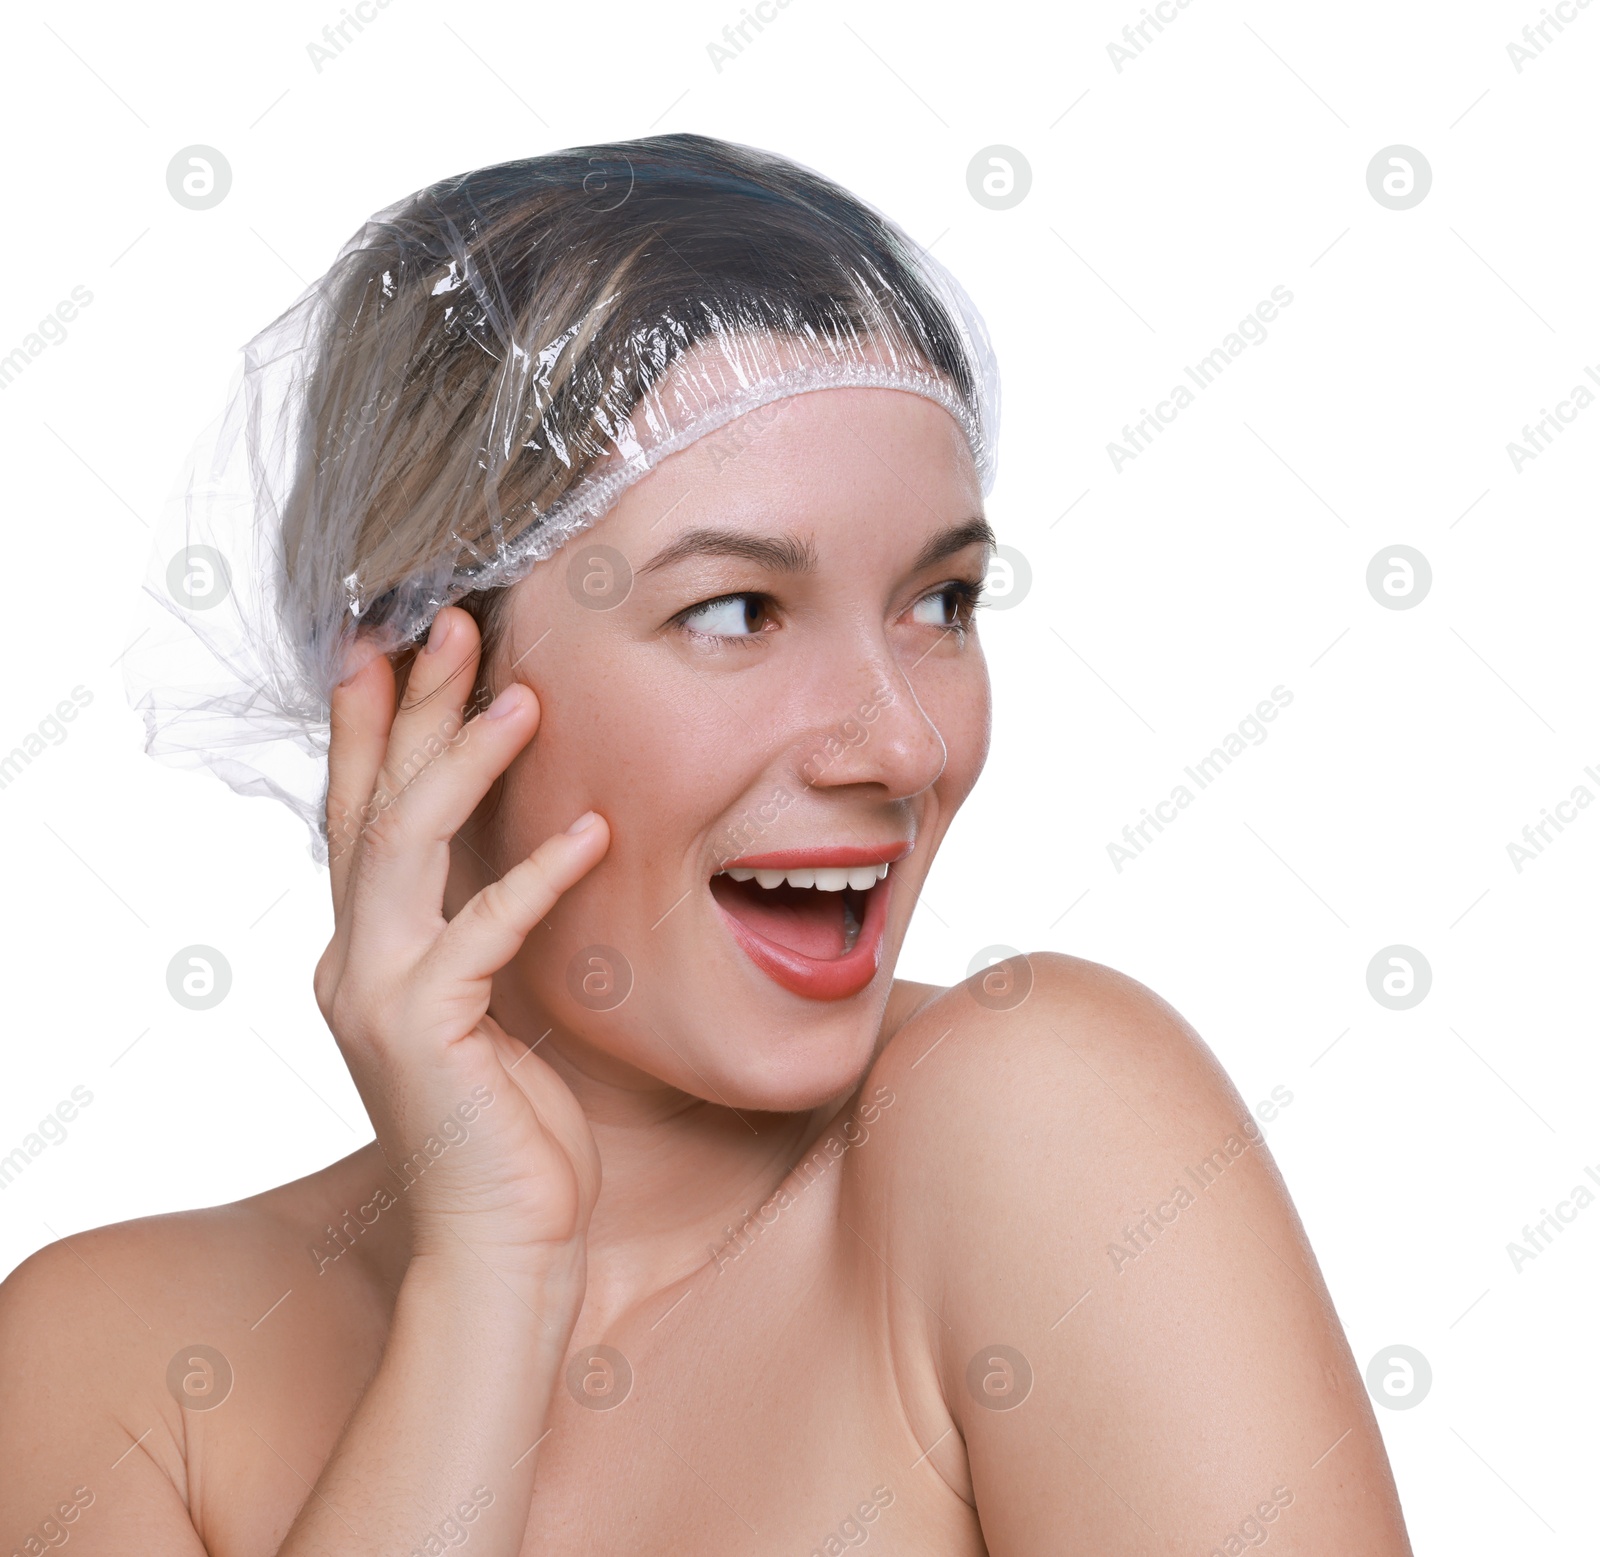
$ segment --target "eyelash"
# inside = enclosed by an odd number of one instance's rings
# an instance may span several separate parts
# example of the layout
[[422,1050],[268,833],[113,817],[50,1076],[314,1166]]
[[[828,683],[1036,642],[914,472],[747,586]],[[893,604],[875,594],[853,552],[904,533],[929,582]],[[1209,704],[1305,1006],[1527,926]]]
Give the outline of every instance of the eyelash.
[[972,615],[982,604],[986,585],[986,578],[977,580],[961,579],[950,580],[924,595],[921,599],[926,599],[935,594],[954,593],[958,598],[957,621],[953,628],[946,630],[965,631],[970,627]]
[[755,599],[770,604],[771,597],[757,591],[744,591],[731,593],[709,598],[696,603],[673,617],[670,624],[691,637],[708,643],[725,644],[735,644],[742,648],[750,647],[765,634],[758,631],[740,635],[727,635],[702,632],[687,625],[687,619],[710,607],[730,601]]
[[[735,644],[743,648],[753,647],[765,634],[760,631],[731,635],[704,633],[687,626],[687,619],[709,607],[735,600],[759,600],[770,607],[773,598],[762,591],[737,591],[696,602],[671,618],[669,624],[695,638],[719,644]],[[913,605],[943,594],[954,594],[958,600],[956,622],[939,630],[964,636],[971,626],[973,613],[981,606],[986,580],[950,579],[925,592]]]

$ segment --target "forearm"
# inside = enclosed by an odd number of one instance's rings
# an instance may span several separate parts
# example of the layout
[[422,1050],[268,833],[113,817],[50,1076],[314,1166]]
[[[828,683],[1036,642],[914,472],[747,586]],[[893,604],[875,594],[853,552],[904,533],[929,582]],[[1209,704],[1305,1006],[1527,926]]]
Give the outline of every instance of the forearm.
[[459,1540],[470,1532],[476,1557],[516,1557],[522,1549],[540,1438],[544,1434],[550,1397],[560,1374],[582,1291],[582,1271],[565,1260],[505,1280],[464,1253],[460,1261],[414,1259],[400,1289],[388,1342],[377,1371],[281,1547],[277,1557],[404,1557]]

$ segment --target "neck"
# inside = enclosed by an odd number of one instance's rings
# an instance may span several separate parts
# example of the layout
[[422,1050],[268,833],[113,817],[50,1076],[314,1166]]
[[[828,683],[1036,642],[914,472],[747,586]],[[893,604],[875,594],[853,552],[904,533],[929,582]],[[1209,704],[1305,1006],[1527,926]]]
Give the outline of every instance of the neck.
[[[591,1050],[582,1069],[550,1031],[537,1049],[574,1091],[593,1130],[602,1164],[602,1185],[589,1227],[584,1329],[590,1334],[602,1332],[611,1318],[695,1275],[775,1192],[796,1165],[812,1151],[849,1096],[845,1093],[811,1110],[794,1113],[755,1112],[712,1104],[636,1071],[603,1075]],[[361,1204],[377,1184],[388,1184],[376,1141],[343,1159],[330,1184],[312,1174],[317,1186],[308,1226],[336,1216],[338,1206]],[[383,1235],[357,1245],[381,1281],[397,1291],[410,1255],[404,1210],[382,1221]],[[876,1052],[921,1007],[942,992],[936,987],[897,980],[888,999]],[[514,1022],[510,1030],[540,1032],[542,1028]]]
[[601,1163],[601,1183],[587,1235],[587,1288],[583,1322],[586,1330],[603,1330],[614,1317],[690,1278],[713,1258],[713,1251],[771,1197],[855,1087],[799,1113],[758,1111],[709,1102],[606,1054],[581,1037],[550,1025],[540,1012],[517,1010],[496,998],[494,1015],[511,1033],[544,1033],[537,1055],[557,1072],[581,1105],[595,1140]]
[[602,1163],[602,1182],[589,1229],[587,1311],[603,1320],[679,1283],[707,1265],[717,1247],[773,1194],[836,1109],[835,1102],[801,1113],[756,1113],[716,1105],[663,1086],[646,1096],[597,1095],[593,1084],[573,1086],[593,1128]]

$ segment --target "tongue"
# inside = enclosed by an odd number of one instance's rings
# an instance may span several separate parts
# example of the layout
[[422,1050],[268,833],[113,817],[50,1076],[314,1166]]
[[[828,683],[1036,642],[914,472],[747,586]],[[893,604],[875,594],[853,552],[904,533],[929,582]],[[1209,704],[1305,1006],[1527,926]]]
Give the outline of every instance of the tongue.
[[725,910],[761,936],[776,944],[817,959],[835,959],[844,952],[845,936],[843,893],[792,887],[786,884],[767,890],[753,881],[738,884],[723,874],[711,878],[712,895]]

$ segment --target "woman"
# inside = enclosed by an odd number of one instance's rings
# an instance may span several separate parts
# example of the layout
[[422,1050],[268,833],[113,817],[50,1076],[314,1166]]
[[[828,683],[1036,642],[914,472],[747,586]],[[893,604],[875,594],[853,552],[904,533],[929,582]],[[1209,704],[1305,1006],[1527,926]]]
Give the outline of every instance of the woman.
[[[154,745],[199,752],[238,787],[297,797],[260,751],[325,711],[332,725],[322,811],[336,924],[314,988],[376,1129],[376,1141],[318,1173],[236,1204],[102,1228],[41,1250],[2,1289],[4,1508],[17,1550],[254,1554],[661,1552],[1242,1552],[1401,1554],[1410,1550],[1373,1415],[1313,1256],[1254,1122],[1200,1038],[1151,991],[1106,968],[1047,951],[943,989],[891,977],[920,886],[987,753],[989,683],[972,619],[987,569],[997,389],[980,322],[955,284],[876,212],[785,159],[690,135],[536,157],[431,187],[370,222],[303,305],[257,344],[241,413],[255,527],[230,550],[240,643],[256,656],[237,693],[147,700]],[[218,755],[226,715],[249,732]]]

